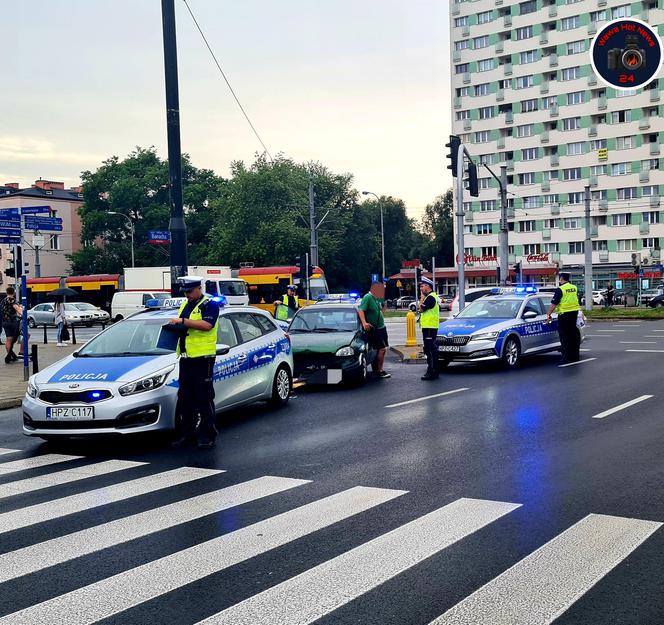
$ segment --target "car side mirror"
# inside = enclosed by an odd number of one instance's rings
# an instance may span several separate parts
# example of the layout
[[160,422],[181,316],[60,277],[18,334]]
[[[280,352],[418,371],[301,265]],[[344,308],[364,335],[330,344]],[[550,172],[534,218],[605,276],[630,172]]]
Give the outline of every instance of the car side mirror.
[[534,311],[529,311],[531,310],[527,311],[523,314],[523,318],[524,320],[528,320],[536,318],[539,315]]
[[216,347],[216,355],[220,356],[228,354],[230,350],[230,346],[225,344],[217,344]]

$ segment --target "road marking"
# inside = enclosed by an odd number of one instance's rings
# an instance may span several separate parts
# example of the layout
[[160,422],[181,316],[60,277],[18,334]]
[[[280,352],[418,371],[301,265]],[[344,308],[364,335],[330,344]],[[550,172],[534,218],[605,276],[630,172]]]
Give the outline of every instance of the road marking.
[[406,401],[385,406],[385,408],[393,408],[420,402],[424,401],[465,391],[470,390],[469,388],[464,387],[428,396]]
[[50,567],[89,554],[139,538],[236,506],[310,483],[311,481],[269,476],[265,476],[225,488],[106,523],[0,555],[0,583]]
[[[6,616],[0,619],[0,625],[53,625],[86,625],[111,616],[200,579],[329,526],[405,494],[406,491],[361,487],[355,487],[183,550]],[[279,620],[269,620],[272,625]]]
[[578,351],[583,352],[589,352],[592,350],[588,348],[582,348]]
[[627,330],[617,329],[598,329],[595,331],[600,332],[624,332]]
[[610,415],[614,413],[629,407],[653,397],[653,395],[642,395],[642,396],[607,410],[592,417],[596,419],[600,419]]
[[0,499],[19,494],[25,494],[53,486],[67,484],[92,477],[96,477],[128,469],[146,465],[148,463],[129,461],[112,460],[84,466],[32,478],[28,478],[0,485]]
[[643,339],[644,338],[651,338],[660,339],[664,338],[664,337],[657,335],[644,335]]
[[586,334],[585,334],[584,336],[587,338],[587,337],[604,338],[609,338],[609,336],[607,335]]
[[651,330],[649,331],[656,332],[664,332],[664,329],[653,329],[655,330]]
[[563,368],[578,365],[586,362],[593,361],[597,359],[596,357],[591,357],[593,358],[582,359],[575,362],[568,363],[559,365],[558,364],[559,368]]
[[592,514],[586,517],[492,580],[435,620],[429,625],[549,625],[656,531],[662,524],[656,522]]
[[620,344],[656,344],[656,341],[620,341]]
[[243,601],[202,621],[197,625],[305,625],[310,624],[356,598],[519,507],[519,504],[469,499],[460,499],[391,531]]
[[184,467],[156,474],[62,498],[0,514],[0,533],[25,527],[64,516],[132,498],[141,495],[222,473],[225,471],[190,467]]
[[625,352],[638,353],[664,353],[664,350],[654,349],[626,349]]
[[4,448],[0,448],[0,455],[3,455],[11,453],[15,453],[20,450],[17,450]]
[[4,463],[0,463],[0,476],[20,471],[38,468],[69,461],[83,459],[83,456],[75,456],[55,454],[46,454]]

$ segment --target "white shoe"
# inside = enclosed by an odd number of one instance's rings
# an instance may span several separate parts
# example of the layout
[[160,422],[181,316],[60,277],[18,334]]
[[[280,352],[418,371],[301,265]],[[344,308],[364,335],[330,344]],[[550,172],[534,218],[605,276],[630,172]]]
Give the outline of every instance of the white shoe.
[[64,343],[60,343],[62,342],[58,343],[57,344],[58,347],[63,347],[64,345]]

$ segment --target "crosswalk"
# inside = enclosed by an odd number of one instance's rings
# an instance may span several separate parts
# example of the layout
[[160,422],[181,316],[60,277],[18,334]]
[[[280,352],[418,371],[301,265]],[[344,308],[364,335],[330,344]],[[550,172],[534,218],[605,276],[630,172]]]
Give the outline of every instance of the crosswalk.
[[[353,519],[389,517],[397,505],[410,506],[408,491],[358,485],[316,498],[311,480],[267,475],[237,482],[229,471],[185,466],[162,471],[148,463],[119,460],[92,462],[84,457],[53,454],[13,460],[11,448],[0,451],[0,625],[84,625],[112,619],[131,624],[133,610],[276,550],[285,548],[296,560],[304,538],[343,531]],[[335,612],[458,544],[525,509],[525,503],[462,497],[413,518],[352,547],[227,605],[221,592],[216,606],[199,619],[197,625],[305,625],[333,616]],[[590,513],[448,608],[431,622],[403,621],[417,625],[546,625],[558,618],[661,528],[662,522]],[[270,511],[289,492],[299,497],[297,505],[248,523],[219,524],[214,535],[197,538],[192,545],[175,544],[152,556],[141,547],[162,532],[183,529],[204,519],[221,519],[220,515],[255,502],[263,502]],[[104,557],[95,557],[129,545],[141,554],[141,563],[130,562],[112,575],[104,575]],[[63,568],[76,562],[82,580],[73,579],[30,602],[36,579],[57,579]],[[3,587],[30,579],[21,590],[21,606],[3,599]],[[36,492],[41,499],[54,492],[47,502],[20,505]],[[120,503],[123,514],[104,515],[104,506]],[[44,522],[56,522],[57,532],[40,531]],[[76,518],[87,513],[87,523],[77,525]],[[13,541],[14,531],[24,530],[18,543]],[[99,488],[97,477],[112,483]]]

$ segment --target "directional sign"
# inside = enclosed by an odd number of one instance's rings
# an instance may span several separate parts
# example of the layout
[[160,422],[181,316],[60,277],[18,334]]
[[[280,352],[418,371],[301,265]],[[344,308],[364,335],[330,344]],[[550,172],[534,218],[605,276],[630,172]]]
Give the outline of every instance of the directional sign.
[[19,237],[13,237],[1,236],[0,234],[0,244],[19,245],[21,244],[21,238]]
[[38,230],[63,231],[62,218],[45,218],[25,217],[25,228],[29,230]]
[[170,231],[148,231],[148,242],[151,244],[166,244],[170,243]]
[[33,206],[31,207],[21,207],[21,211],[23,215],[48,214],[50,214],[50,206]]
[[20,237],[21,235],[21,231],[17,229],[11,228],[0,228],[0,236],[5,236]]
[[4,218],[16,216],[19,216],[18,208],[2,208],[4,209],[0,209],[0,217]]
[[11,218],[7,219],[0,218],[0,228],[7,228],[20,229],[20,219],[15,219]]

